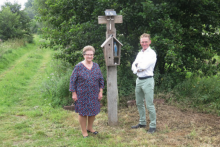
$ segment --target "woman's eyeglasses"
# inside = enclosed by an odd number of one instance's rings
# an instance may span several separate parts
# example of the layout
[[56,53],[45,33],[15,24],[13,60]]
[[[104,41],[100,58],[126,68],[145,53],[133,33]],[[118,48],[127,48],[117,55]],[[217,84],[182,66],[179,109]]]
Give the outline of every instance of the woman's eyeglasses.
[[94,56],[94,54],[83,54],[86,56]]

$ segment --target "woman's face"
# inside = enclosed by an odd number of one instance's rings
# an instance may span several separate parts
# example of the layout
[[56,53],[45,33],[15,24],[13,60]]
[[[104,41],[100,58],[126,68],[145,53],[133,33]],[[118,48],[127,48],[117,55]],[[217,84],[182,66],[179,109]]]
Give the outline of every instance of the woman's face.
[[86,51],[84,54],[84,58],[87,62],[91,62],[93,59],[94,55],[93,51]]

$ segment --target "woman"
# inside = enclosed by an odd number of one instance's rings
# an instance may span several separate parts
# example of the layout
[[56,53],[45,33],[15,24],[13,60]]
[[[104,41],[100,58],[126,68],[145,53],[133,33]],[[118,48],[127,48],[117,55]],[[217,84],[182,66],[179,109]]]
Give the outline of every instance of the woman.
[[[79,115],[79,121],[81,128],[83,137],[85,138],[88,137],[88,133],[98,134],[98,132],[94,130],[93,129],[93,123],[95,119],[95,117],[100,111],[100,102],[103,96],[102,96],[104,85],[104,81],[98,64],[93,62],[92,61],[94,57],[95,51],[94,47],[90,46],[85,46],[83,49],[83,53],[84,61],[81,62],[76,65],[72,73],[70,80],[70,86],[69,91],[73,92],[72,93],[72,98],[75,102],[75,112],[80,114]],[[87,122],[88,120],[88,124],[87,126]]]

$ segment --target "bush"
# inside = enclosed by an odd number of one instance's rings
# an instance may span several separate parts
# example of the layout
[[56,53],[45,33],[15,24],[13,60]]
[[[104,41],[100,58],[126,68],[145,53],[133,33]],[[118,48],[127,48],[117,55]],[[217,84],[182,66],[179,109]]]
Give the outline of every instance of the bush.
[[26,35],[25,38],[28,43],[34,43],[34,40],[33,37],[34,39],[33,35]]
[[43,92],[45,97],[49,98],[49,102],[53,107],[69,105],[72,103],[71,94],[69,91],[69,82],[72,71],[73,70],[71,66],[67,63],[63,61],[59,60],[54,60],[52,64],[51,69],[48,73],[48,77],[46,81],[43,84]]
[[207,111],[214,111],[218,113],[220,116],[220,77],[218,76],[212,76],[214,77],[202,78],[199,77],[195,78],[191,78],[187,80],[182,83],[177,85],[174,89],[176,96],[177,94],[176,100],[181,101],[187,101],[190,106],[194,107],[198,107],[200,110],[202,107],[202,110]]

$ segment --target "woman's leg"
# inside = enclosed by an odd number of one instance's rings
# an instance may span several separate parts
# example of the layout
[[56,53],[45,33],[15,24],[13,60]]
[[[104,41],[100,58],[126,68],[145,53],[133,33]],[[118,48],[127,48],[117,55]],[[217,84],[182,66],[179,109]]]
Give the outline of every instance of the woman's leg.
[[87,120],[87,116],[83,116],[79,115],[79,121],[81,128],[83,137],[84,136],[88,136],[87,129],[86,128]]
[[95,130],[93,130],[93,123],[95,119],[95,116],[88,116],[88,125],[87,130],[92,131],[90,132],[95,132]]

